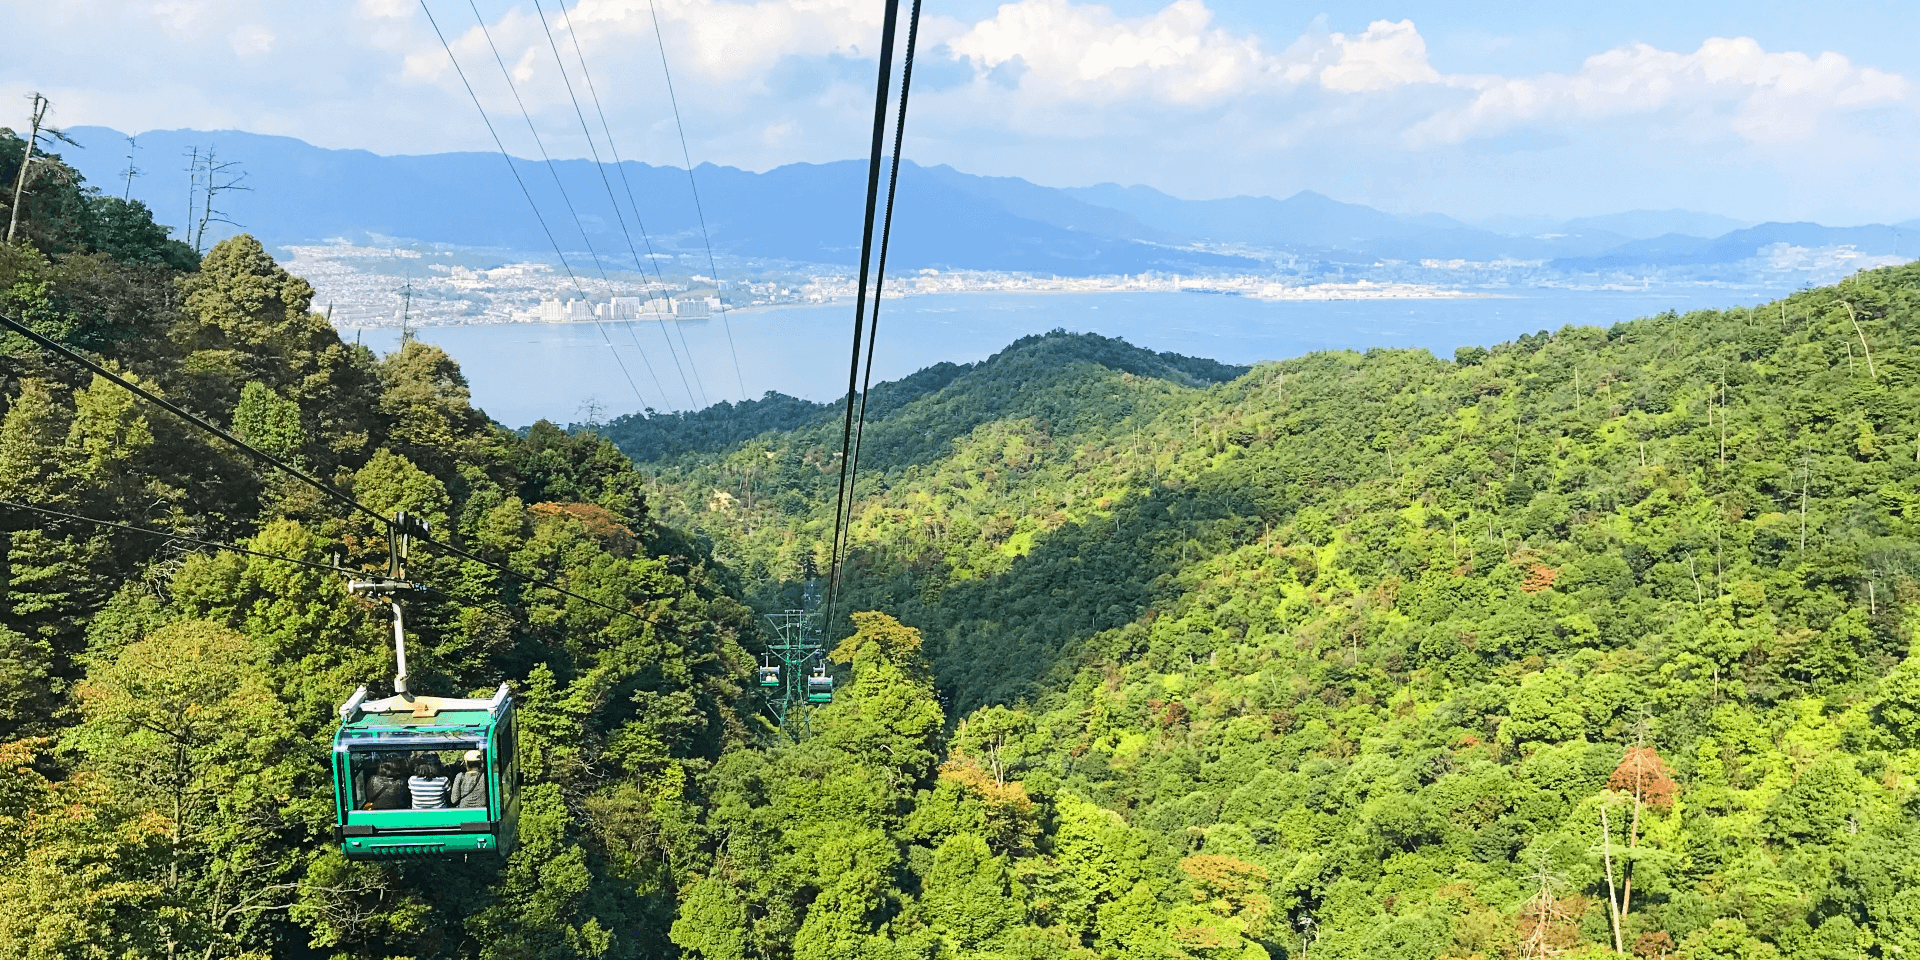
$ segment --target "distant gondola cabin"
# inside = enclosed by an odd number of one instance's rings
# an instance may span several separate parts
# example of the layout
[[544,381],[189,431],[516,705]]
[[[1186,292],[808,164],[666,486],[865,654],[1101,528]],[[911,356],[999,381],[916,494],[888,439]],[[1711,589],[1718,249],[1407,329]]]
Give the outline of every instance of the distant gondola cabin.
[[810,704],[830,704],[833,700],[833,693],[834,683],[831,675],[821,672],[817,672],[807,678],[807,699]]
[[458,858],[474,854],[503,855],[515,846],[521,769],[518,761],[515,710],[509,689],[503,684],[491,699],[416,697],[366,701],[364,687],[340,709],[341,720],[332,754],[336,801],[335,839],[348,859],[370,860]]

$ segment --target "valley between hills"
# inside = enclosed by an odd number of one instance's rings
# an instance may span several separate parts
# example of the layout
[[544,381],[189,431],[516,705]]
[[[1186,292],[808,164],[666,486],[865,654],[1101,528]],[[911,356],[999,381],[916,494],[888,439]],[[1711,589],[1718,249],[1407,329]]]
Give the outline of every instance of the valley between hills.
[[22,241],[0,249],[6,317],[338,489],[379,517],[405,510],[463,553],[421,547],[407,574],[432,588],[409,600],[410,683],[431,696],[479,696],[507,683],[520,707],[518,846],[504,859],[381,863],[341,855],[327,758],[342,699],[393,674],[388,608],[351,596],[341,575],[386,569],[389,541],[376,523],[11,328],[0,336],[0,493],[6,525],[0,692],[0,957],[1210,958],[1409,957],[1892,958],[1920,948],[1920,664],[1910,657],[1920,573],[1920,266],[1886,267],[1761,305],[1549,330],[1440,357],[1416,350],[1329,351],[1241,368],[1066,331],[1022,339],[977,365],[939,364],[873,390],[860,443],[842,588],[825,629],[836,692],[798,739],[774,728],[754,679],[771,635],[765,615],[801,605],[807,565],[826,566],[839,471],[840,407],[783,397],[615,420],[593,430],[505,429],[474,408],[456,357],[414,339],[384,357],[346,341],[314,311],[313,290],[244,234],[195,256],[135,203],[81,191],[78,177],[39,177]]

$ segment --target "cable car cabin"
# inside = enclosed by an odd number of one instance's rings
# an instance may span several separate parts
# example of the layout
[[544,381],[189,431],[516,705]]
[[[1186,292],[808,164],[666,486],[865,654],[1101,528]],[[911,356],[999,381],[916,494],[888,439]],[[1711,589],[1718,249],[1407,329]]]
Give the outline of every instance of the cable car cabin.
[[509,688],[504,683],[490,700],[399,696],[368,702],[364,686],[342,705],[332,758],[336,798],[335,838],[347,858],[360,860],[443,859],[477,854],[504,855],[515,846],[521,771],[518,761],[515,711]]
[[780,686],[779,668],[775,666],[763,666],[758,669],[759,685],[765,688],[776,688]]
[[834,682],[831,676],[823,672],[817,672],[807,678],[807,702],[814,704],[830,704],[833,700],[833,694]]

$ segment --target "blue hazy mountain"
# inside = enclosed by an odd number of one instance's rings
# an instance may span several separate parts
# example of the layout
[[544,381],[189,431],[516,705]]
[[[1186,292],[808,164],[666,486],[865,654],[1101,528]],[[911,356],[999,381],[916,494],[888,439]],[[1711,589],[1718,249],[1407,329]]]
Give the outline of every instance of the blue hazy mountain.
[[1718,237],[1734,231],[1756,226],[1753,222],[1740,220],[1715,214],[1681,209],[1662,210],[1636,210],[1620,213],[1578,218],[1559,224],[1555,229],[1538,232],[1558,232],[1605,231],[1620,235],[1630,240],[1644,240],[1674,234],[1705,238]]
[[1765,223],[1710,238],[1673,234],[1631,242],[1594,256],[1556,260],[1552,265],[1557,269],[1572,272],[1633,268],[1640,266],[1695,266],[1734,263],[1758,255],[1763,249],[1778,244],[1814,249],[1826,247],[1852,246],[1862,253],[1920,258],[1920,225],[1910,222],[1897,225],[1878,224],[1850,227],[1828,227],[1809,222]]
[[[185,223],[188,207],[187,151],[212,147],[221,161],[238,161],[251,191],[228,192],[217,205],[227,219],[267,241],[413,241],[538,254],[557,245],[584,271],[595,253],[611,269],[632,269],[636,255],[674,256],[684,272],[703,270],[702,218],[718,254],[765,261],[851,265],[858,260],[866,171],[863,161],[786,165],[761,173],[705,163],[696,168],[702,206],[696,208],[685,169],[634,162],[603,168],[584,160],[508,162],[492,152],[394,156],[317,147],[296,139],[231,131],[171,130],[140,134],[132,193],[149,204],[163,223]],[[1800,223],[1755,225],[1690,210],[1634,211],[1506,232],[1436,214],[1393,214],[1306,190],[1284,199],[1251,196],[1189,201],[1143,186],[1046,187],[1015,177],[989,177],[903,162],[889,267],[1000,270],[1063,275],[1264,270],[1276,253],[1334,262],[1515,259],[1551,261],[1555,268],[1574,272],[1737,262],[1776,242],[1808,247],[1854,245],[1862,254],[1920,256],[1916,223],[1839,228]],[[81,146],[64,150],[65,159],[107,193],[125,189],[126,137],[105,127],[77,127],[67,131]],[[1194,250],[1236,244],[1263,251],[1258,258]],[[623,222],[635,239],[629,251]]]
[[[188,216],[188,150],[212,148],[220,161],[238,161],[251,190],[227,193],[215,206],[237,225],[270,242],[390,239],[536,252],[558,246],[571,257],[597,253],[609,267],[632,268],[635,253],[647,255],[634,211],[657,252],[686,255],[688,268],[703,269],[702,214],[717,252],[759,260],[855,264],[861,242],[866,163],[789,164],[761,174],[707,163],[697,167],[701,208],[696,208],[685,169],[629,162],[602,170],[584,159],[544,163],[475,152],[396,157],[317,147],[296,139],[231,131],[170,130],[141,133],[133,163],[147,172],[133,181],[132,194],[151,205],[161,223],[183,223]],[[987,269],[1071,275],[1257,268],[1260,262],[1149,243],[1154,235],[1121,215],[1019,180],[976,177],[908,163],[903,165],[889,266]],[[76,127],[67,131],[82,147],[63,154],[93,184],[108,192],[122,192],[128,151],[124,134],[103,127]],[[636,247],[628,250],[622,217]]]
[[1196,201],[1180,199],[1148,187],[1105,184],[1059,191],[1085,201],[1122,211],[1173,239],[1255,244],[1263,247],[1317,251],[1364,260],[1385,258],[1397,260],[1442,259],[1492,260],[1502,258],[1537,259],[1598,253],[1627,241],[1625,236],[1597,229],[1573,231],[1549,238],[1503,234],[1475,227],[1440,214],[1393,215],[1367,206],[1339,201],[1313,191],[1302,191],[1284,199],[1248,196]]
[[1303,191],[1284,200],[1252,196],[1196,201],[1177,198],[1146,186],[1104,183],[1089,187],[1062,189],[1061,193],[1130,214],[1142,223],[1176,236],[1217,241],[1343,249],[1383,238],[1409,238],[1438,231],[1471,230],[1466,224],[1442,215],[1405,216],[1390,214],[1358,204],[1344,203],[1312,191]]

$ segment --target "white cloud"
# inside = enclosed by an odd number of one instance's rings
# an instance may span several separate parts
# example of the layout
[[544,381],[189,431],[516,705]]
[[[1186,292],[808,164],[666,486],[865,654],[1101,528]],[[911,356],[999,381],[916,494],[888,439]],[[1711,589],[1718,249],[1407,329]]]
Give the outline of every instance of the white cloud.
[[1339,33],[1332,34],[1330,39],[1339,59],[1319,72],[1319,81],[1328,90],[1348,92],[1369,92],[1385,90],[1405,84],[1437,82],[1441,77],[1428,61],[1425,41],[1411,20],[1394,21],[1374,21],[1363,34],[1351,38]]
[[652,11],[657,11],[675,68],[735,79],[760,74],[787,56],[875,55],[881,26],[881,5],[863,0],[763,0],[743,3],[720,0],[655,0],[650,11],[649,0],[582,0],[568,14],[591,55],[597,47],[611,54],[615,49],[636,55],[651,54],[654,40]]
[[1042,96],[1082,101],[1109,101],[1140,97],[1170,103],[1206,102],[1307,78],[1305,67],[1265,53],[1258,37],[1211,29],[1212,12],[1199,0],[1177,0],[1151,17],[1119,18],[1108,7],[1057,0],[1021,0],[1001,5],[993,18],[981,21],[947,42],[950,49],[984,74],[1007,63],[1023,65],[1019,87]]
[[356,14],[361,17],[379,19],[397,19],[410,16],[418,9],[417,4],[408,0],[361,0],[356,7]]
[[214,19],[217,12],[214,8],[217,4],[200,0],[160,0],[141,10],[136,8],[128,13],[143,14],[155,18],[168,33],[175,37],[187,36],[197,33],[201,27]]
[[1625,116],[1674,112],[1686,118],[1683,122],[1724,128],[1753,143],[1778,143],[1806,139],[1819,131],[1825,118],[1851,111],[1906,101],[1912,85],[1902,76],[1854,64],[1838,53],[1766,52],[1751,38],[1710,38],[1693,54],[1662,50],[1640,42],[1588,57],[1577,74],[1543,74],[1531,77],[1450,77],[1448,82],[1478,91],[1467,105],[1438,113],[1408,132],[1414,142],[1457,142],[1531,123],[1575,123]]
[[274,32],[263,25],[257,24],[248,24],[237,27],[228,34],[228,41],[235,53],[243,57],[257,56],[271,51],[275,38]]
[[[1571,169],[1619,184],[1622,197],[1663,175],[1678,190],[1720,179],[1701,172],[1737,167],[1775,193],[1866,193],[1866,184],[1903,184],[1920,139],[1911,80],[1831,52],[1768,49],[1750,38],[1711,39],[1680,51],[1640,43],[1601,51],[1566,72],[1471,74],[1436,69],[1419,23],[1398,18],[1342,23],[1343,33],[1317,21],[1284,33],[1223,25],[1206,0],[1159,0],[1141,16],[1078,0],[1008,0],[966,20],[926,13],[908,154],[923,161],[1063,183],[1108,179],[1151,183],[1193,196],[1316,188],[1363,200],[1412,191],[1407,207],[1430,207],[1461,182],[1505,203],[1563,203]],[[55,97],[58,123],[140,130],[163,127],[236,128],[301,137],[322,145],[407,153],[494,148],[416,0],[262,4],[254,0],[79,0],[19,7],[10,26],[23,40],[0,65],[0,92],[42,89]],[[858,156],[865,149],[882,5],[874,0],[654,0],[694,158],[757,168]],[[649,0],[541,0],[558,46],[571,65],[576,29],[623,157],[678,164],[681,150],[662,79]],[[543,28],[526,0],[481,0],[480,11],[548,149],[557,157],[589,153]],[[538,155],[465,0],[426,0],[509,151]],[[1705,205],[1709,202],[1647,192],[1619,205]],[[1441,61],[1461,56],[1456,29]],[[1531,188],[1547,200],[1505,200]]]

